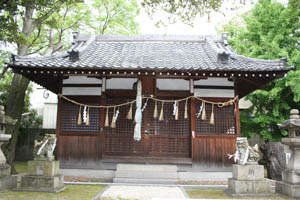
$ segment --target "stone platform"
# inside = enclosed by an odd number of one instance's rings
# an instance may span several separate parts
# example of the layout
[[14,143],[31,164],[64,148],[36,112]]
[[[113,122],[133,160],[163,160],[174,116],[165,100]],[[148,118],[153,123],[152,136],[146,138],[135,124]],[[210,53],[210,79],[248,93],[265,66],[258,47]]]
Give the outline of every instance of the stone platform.
[[271,182],[265,179],[264,176],[264,167],[261,165],[239,165],[235,164],[234,166],[233,164],[233,178],[228,179],[228,189],[224,191],[234,197],[258,197],[271,196],[270,185],[271,187]]
[[16,187],[17,183],[17,176],[12,176],[10,175],[11,171],[11,167],[7,164],[1,164],[0,167],[0,191],[4,191],[9,190]]
[[58,174],[59,168],[59,161],[37,160],[33,160],[35,161],[28,161],[28,171],[27,175],[23,176],[21,180],[21,186],[15,190],[20,191],[26,191],[45,192],[56,193],[64,190],[65,189],[64,182],[64,177],[62,174]]

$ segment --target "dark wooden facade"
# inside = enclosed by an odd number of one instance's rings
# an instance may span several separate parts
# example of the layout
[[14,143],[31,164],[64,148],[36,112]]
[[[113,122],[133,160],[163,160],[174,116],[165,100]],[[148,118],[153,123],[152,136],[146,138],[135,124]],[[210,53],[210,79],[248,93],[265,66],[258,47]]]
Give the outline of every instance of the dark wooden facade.
[[[95,108],[90,110],[90,126],[78,125],[76,122],[79,106],[63,99],[59,99],[57,127],[56,133],[58,140],[56,152],[56,156],[61,162],[62,166],[69,167],[92,166],[96,168],[106,162],[115,162],[168,163],[188,165],[195,168],[223,168],[231,165],[232,161],[228,159],[227,154],[232,154],[235,150],[235,140],[239,133],[239,125],[238,110],[233,107],[238,105],[238,103],[220,108],[218,106],[214,106],[215,122],[212,126],[209,122],[210,114],[212,109],[210,104],[206,104],[207,120],[202,120],[196,116],[196,113],[201,101],[194,99],[188,100],[188,119],[184,119],[184,112],[185,102],[179,103],[179,120],[175,120],[173,114],[173,103],[164,103],[164,120],[162,121],[153,118],[154,106],[154,101],[149,100],[143,113],[142,132],[142,137],[141,141],[134,141],[133,137],[134,127],[133,120],[125,119],[130,106],[121,106],[116,128],[104,127],[106,110]],[[134,100],[136,97],[136,91],[132,90],[107,90],[100,96],[69,96],[69,98],[81,103],[91,105],[114,105]],[[189,91],[166,91],[158,90],[155,85],[155,77],[140,77],[143,84],[142,95],[154,95],[156,98],[168,100],[180,99],[192,95]],[[217,102],[226,102],[231,98],[206,98],[206,100]],[[113,109],[109,109],[109,119],[111,119],[113,114]],[[151,134],[144,134],[145,130],[149,130]],[[158,105],[158,109],[160,112],[161,105]],[[132,108],[135,110],[135,103]],[[144,105],[146,100],[142,100]]]

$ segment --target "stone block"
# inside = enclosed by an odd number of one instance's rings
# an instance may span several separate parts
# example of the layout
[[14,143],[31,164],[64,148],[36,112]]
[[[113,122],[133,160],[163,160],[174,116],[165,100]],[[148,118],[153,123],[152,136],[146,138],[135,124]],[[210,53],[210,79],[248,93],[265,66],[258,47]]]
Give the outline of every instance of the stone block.
[[0,177],[0,191],[5,191],[10,190],[17,187],[17,176],[2,176],[4,177]]
[[243,181],[248,180],[254,181],[259,180],[264,180],[264,167],[261,165],[239,165],[235,164],[231,167],[233,167],[232,171],[233,175],[233,179],[239,180]]
[[33,191],[46,192],[50,192],[54,193],[59,192],[65,189],[64,183],[64,179],[63,175],[58,175],[50,177],[42,176],[36,176],[26,175],[22,177],[21,182],[21,187],[16,190],[23,191]]
[[48,161],[38,160],[34,160],[32,161],[28,161],[28,175],[35,176],[44,176],[49,177],[58,175],[59,169],[59,161]]
[[282,180],[287,183],[294,184],[300,184],[300,170],[289,170],[287,169],[283,171],[282,176]]
[[128,164],[117,164],[117,171],[147,171],[156,172],[154,171],[163,172],[177,172],[177,166],[173,165],[146,165]]
[[247,194],[251,195],[260,194],[267,194],[271,192],[270,189],[270,181],[264,180],[248,181],[240,180],[236,180],[231,178],[229,179],[228,180],[228,190],[233,194]]
[[10,176],[11,170],[11,169],[10,165],[6,164],[1,164],[0,167],[0,177]]
[[290,184],[280,181],[281,182],[276,182],[275,185],[275,191],[282,194],[295,198],[300,198],[300,185],[296,185]]

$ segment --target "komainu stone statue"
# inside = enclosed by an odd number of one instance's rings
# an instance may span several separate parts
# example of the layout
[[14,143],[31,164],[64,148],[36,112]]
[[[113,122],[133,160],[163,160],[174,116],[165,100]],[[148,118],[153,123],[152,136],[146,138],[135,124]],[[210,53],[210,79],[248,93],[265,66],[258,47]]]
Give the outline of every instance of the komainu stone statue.
[[234,157],[234,161],[238,163],[232,165],[232,178],[228,178],[228,189],[225,191],[229,194],[234,197],[261,197],[265,196],[269,197],[271,193],[270,188],[271,182],[264,178],[264,165],[258,165],[258,161],[260,158],[259,150],[257,144],[253,147],[250,146],[246,137],[237,137],[236,142],[236,152],[232,155],[228,154],[229,158]]
[[50,161],[54,160],[54,157],[53,152],[55,148],[56,144],[56,139],[55,135],[52,135],[48,134],[44,136],[43,140],[39,142],[35,140],[34,145],[34,160],[50,160]]
[[256,145],[252,147],[249,144],[247,138],[243,137],[240,137],[236,139],[236,150],[235,154],[232,155],[228,154],[229,158],[234,157],[234,161],[241,165],[250,164],[257,164],[260,157],[258,146]]

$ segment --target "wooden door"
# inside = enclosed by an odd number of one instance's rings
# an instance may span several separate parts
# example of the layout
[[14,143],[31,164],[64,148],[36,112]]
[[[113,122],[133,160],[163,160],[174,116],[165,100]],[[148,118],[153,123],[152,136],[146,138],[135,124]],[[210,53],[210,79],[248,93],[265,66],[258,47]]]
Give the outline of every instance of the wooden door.
[[[229,160],[227,154],[233,154],[235,150],[236,132],[236,122],[234,112],[234,105],[231,105],[221,108],[214,104],[214,122],[212,125],[210,122],[212,110],[212,105],[207,103],[205,105],[206,119],[204,120],[201,119],[201,115],[198,115],[202,102],[195,99],[192,103],[192,107],[193,112],[191,112],[193,130],[195,131],[195,138],[192,139],[192,155],[193,163],[194,167],[208,168],[215,167],[225,167],[230,166],[234,162],[231,160]],[[222,99],[216,99],[216,101],[227,101]]]
[[[159,120],[159,116],[161,112],[162,103],[160,102],[157,103],[158,113],[158,117],[154,118],[153,113],[154,115],[155,101],[149,101],[147,107],[147,112],[144,113],[146,131],[148,130],[149,134],[146,134],[145,139],[145,145],[146,149],[145,152],[147,156],[156,157],[190,157],[190,117],[184,119],[184,107],[185,102],[179,102],[179,119],[175,121],[175,117],[173,114],[173,103],[164,103],[163,112],[163,120]],[[177,99],[175,97],[171,99]],[[188,111],[189,114],[189,108]]]

